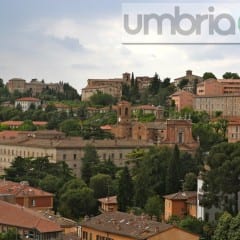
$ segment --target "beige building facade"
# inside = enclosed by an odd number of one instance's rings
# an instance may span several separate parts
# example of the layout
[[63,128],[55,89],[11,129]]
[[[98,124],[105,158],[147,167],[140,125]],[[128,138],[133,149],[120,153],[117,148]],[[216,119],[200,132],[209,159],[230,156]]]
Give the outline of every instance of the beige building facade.
[[[123,73],[121,78],[98,79],[88,79],[88,82],[86,87],[82,89],[82,101],[89,101],[90,97],[99,91],[103,93],[105,93],[109,94],[118,99],[121,99],[122,93],[122,86],[123,84],[130,85],[131,83],[131,74],[127,72]],[[134,79],[137,83],[139,90],[141,91],[147,88],[150,84],[153,78],[152,77],[142,76],[138,76]]]
[[65,137],[62,133],[54,131],[39,131],[35,132],[20,132],[15,136],[8,136],[1,132],[0,137],[0,175],[4,174],[4,168],[11,167],[11,163],[17,156],[33,158],[39,157],[43,157],[47,156],[51,162],[57,162],[62,161],[66,162],[76,176],[80,177],[81,173],[82,162],[81,160],[84,155],[84,147],[87,145],[95,146],[101,161],[111,159],[117,166],[124,166],[127,159],[126,155],[133,151],[136,148],[148,150],[153,144],[145,141],[136,141],[124,139],[112,140],[84,140],[79,137]]
[[29,91],[30,91],[32,96],[36,96],[41,93],[44,89],[50,89],[54,90],[58,92],[63,92],[63,82],[55,83],[46,83],[43,81],[38,81],[37,79],[33,79],[29,82],[26,82],[26,80],[19,78],[13,78],[9,80],[6,85],[10,93],[12,93],[15,91],[20,91],[18,92],[23,93]]
[[232,95],[207,96],[195,96],[194,107],[195,111],[205,111],[211,116],[215,116],[216,112],[221,112],[223,117],[234,116],[239,116],[240,114],[240,94],[234,94]]

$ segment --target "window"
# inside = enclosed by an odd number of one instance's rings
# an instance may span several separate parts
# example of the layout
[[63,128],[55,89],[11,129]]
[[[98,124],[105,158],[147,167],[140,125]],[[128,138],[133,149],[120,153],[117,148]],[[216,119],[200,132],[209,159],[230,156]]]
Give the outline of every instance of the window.
[[112,160],[114,160],[114,153],[112,153]]
[[183,133],[181,131],[178,135],[178,143],[181,144],[183,143]]
[[83,234],[82,237],[83,235],[83,240],[87,240],[88,238],[88,232],[84,231],[83,230]]
[[106,160],[106,153],[103,154],[103,159]]
[[73,159],[76,160],[77,159],[77,155],[75,154],[73,154]]
[[36,202],[33,198],[32,202],[32,206],[35,207],[36,206]]
[[120,159],[122,159],[122,153],[120,153],[119,156]]
[[66,154],[63,154],[63,160],[66,160]]

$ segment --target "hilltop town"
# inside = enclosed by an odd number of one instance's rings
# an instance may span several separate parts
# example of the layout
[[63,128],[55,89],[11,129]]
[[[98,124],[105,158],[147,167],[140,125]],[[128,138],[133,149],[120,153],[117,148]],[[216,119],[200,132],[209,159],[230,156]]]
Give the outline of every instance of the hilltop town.
[[[223,233],[235,239],[236,226],[240,226],[240,178],[239,142],[240,138],[240,78],[237,73],[225,72],[220,80],[212,72],[206,72],[202,76],[194,75],[191,69],[177,79],[162,78],[156,73],[151,76],[137,76],[133,73],[124,72],[121,77],[106,79],[88,79],[85,87],[78,91],[66,82],[48,83],[43,80],[33,79],[29,81],[19,78],[13,78],[6,81],[0,80],[0,213],[0,229],[17,238],[50,239],[116,240],[124,238],[131,239],[211,239],[215,239]],[[27,221],[16,221],[16,214]]]

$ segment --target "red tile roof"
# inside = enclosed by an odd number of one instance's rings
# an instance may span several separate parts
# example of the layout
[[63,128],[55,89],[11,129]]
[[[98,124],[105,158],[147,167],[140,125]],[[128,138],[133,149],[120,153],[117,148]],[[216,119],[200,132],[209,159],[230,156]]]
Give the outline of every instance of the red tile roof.
[[40,99],[31,97],[25,97],[21,98],[15,100],[17,101],[25,101],[38,102],[40,101]]
[[156,221],[149,220],[144,216],[138,216],[131,214],[120,212],[107,212],[92,218],[87,218],[79,224],[83,227],[91,228],[99,231],[111,233],[124,236],[129,237],[133,239],[141,239],[143,240],[151,237],[156,235],[160,233],[174,228],[172,225],[158,222]]
[[15,183],[17,182],[8,181],[4,180],[0,180],[0,194],[11,194],[16,196],[16,197],[37,196],[43,196],[41,197],[49,196],[53,196],[53,194],[51,193],[46,192],[40,189],[34,188],[28,185],[27,182]]
[[0,138],[10,139],[11,138],[15,138],[22,132],[18,131],[9,131],[11,130],[7,131],[8,130],[0,132]]
[[[15,121],[9,120],[11,121],[7,121],[1,122],[2,125],[9,126],[20,126],[25,122],[21,121]],[[33,124],[37,126],[43,126],[47,125],[48,122],[44,121],[33,121]]]
[[111,130],[113,128],[109,125],[106,125],[99,127],[103,130]]
[[183,192],[179,192],[163,196],[165,199],[174,200],[186,200],[190,198],[193,198],[197,196],[197,192],[195,191],[185,191]]
[[39,214],[36,212],[32,210],[18,205],[14,205],[3,201],[0,201],[0,224],[9,226],[13,226],[21,228],[30,229],[35,229],[42,233],[58,232],[62,231],[62,230],[59,225],[43,217]]

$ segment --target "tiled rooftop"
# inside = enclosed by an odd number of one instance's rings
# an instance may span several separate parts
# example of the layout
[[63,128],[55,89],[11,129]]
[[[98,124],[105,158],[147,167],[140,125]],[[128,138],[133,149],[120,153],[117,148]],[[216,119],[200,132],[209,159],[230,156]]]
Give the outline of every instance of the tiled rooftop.
[[2,201],[0,201],[0,224],[22,228],[29,229],[37,229],[40,233],[57,232],[63,231],[62,230],[59,225],[43,217],[39,214],[34,211],[27,208],[25,208],[21,206],[12,204]]
[[187,191],[181,192],[182,191],[175,193],[163,196],[165,199],[174,200],[188,200],[186,199],[197,197],[197,192],[195,191]]
[[15,197],[32,196],[53,196],[53,194],[49,193],[39,189],[29,186],[27,182],[15,183],[17,182],[8,181],[4,180],[0,180],[0,194],[11,194],[17,196]]
[[97,230],[111,233],[125,236],[137,239],[145,239],[172,228],[174,227],[171,225],[150,220],[143,216],[138,216],[121,212],[107,212],[92,218],[86,218],[80,225],[84,227],[88,227]]

